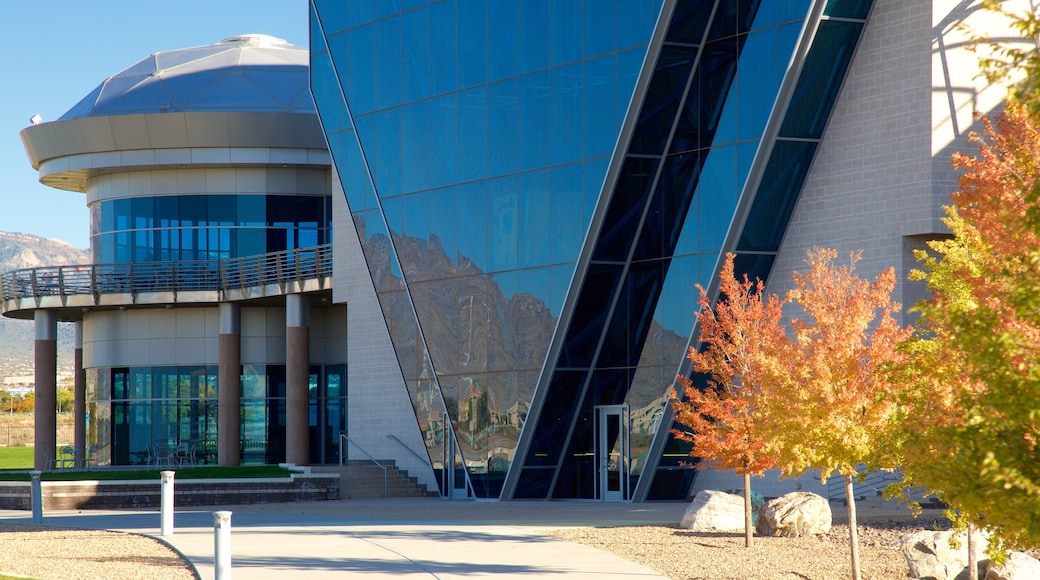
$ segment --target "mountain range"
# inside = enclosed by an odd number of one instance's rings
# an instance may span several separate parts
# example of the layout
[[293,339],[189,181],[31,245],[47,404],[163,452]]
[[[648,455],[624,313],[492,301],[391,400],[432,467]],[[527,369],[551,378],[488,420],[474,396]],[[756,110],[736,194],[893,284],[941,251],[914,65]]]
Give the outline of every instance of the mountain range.
[[[0,273],[24,268],[91,263],[90,251],[76,248],[65,242],[22,233],[0,232]],[[33,375],[34,331],[34,322],[0,317],[0,379],[12,376]],[[73,365],[74,331],[71,324],[60,322],[58,330],[58,371],[72,371]]]

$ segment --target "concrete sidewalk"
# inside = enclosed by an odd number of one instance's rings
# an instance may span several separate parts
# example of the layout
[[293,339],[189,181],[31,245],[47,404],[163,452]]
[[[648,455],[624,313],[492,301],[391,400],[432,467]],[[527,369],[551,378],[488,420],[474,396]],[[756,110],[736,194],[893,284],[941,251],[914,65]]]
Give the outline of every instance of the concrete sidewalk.
[[[363,578],[467,578],[526,578],[549,575],[575,579],[612,577],[654,579],[665,578],[650,569],[598,550],[545,537],[538,530],[554,527],[656,524],[677,525],[689,503],[682,502],[623,504],[556,501],[508,502],[447,501],[435,498],[412,498],[186,508],[176,510],[173,535],[162,538],[183,553],[198,569],[203,579],[214,578],[214,511],[231,510],[231,540],[232,568],[237,578],[280,579],[305,575],[310,579],[341,578],[345,572]],[[46,512],[43,523],[47,525],[135,532],[159,537],[159,510],[137,511],[76,510]],[[0,509],[0,519],[8,523],[31,523],[31,512]]]

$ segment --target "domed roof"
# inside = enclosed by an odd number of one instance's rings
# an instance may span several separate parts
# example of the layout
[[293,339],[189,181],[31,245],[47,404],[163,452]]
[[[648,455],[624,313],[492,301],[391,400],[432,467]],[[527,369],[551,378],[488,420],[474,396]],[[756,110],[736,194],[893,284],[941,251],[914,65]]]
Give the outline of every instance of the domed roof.
[[225,39],[210,45],[155,53],[106,80],[60,118],[66,120],[86,117],[171,112],[227,111],[313,113],[315,109],[308,88],[308,50],[281,39],[259,34],[249,34]]

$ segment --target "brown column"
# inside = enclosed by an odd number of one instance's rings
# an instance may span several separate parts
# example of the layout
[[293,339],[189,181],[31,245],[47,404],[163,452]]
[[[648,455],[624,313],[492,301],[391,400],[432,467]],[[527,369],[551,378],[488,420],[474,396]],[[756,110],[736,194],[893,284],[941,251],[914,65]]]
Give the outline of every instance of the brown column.
[[35,376],[35,433],[34,465],[37,470],[49,469],[48,460],[56,457],[56,422],[57,324],[56,312],[46,310],[37,310],[34,315],[35,325],[35,352],[34,356]]
[[305,296],[297,294],[286,295],[286,453],[286,462],[298,465],[309,465],[309,306]]
[[74,326],[74,446],[77,450],[76,465],[84,465],[84,460],[89,456],[85,453],[90,443],[87,440],[86,409],[86,373],[83,363],[83,321],[76,321]]
[[218,465],[223,466],[238,466],[241,461],[241,352],[240,305],[232,303],[221,303],[219,307],[218,364]]

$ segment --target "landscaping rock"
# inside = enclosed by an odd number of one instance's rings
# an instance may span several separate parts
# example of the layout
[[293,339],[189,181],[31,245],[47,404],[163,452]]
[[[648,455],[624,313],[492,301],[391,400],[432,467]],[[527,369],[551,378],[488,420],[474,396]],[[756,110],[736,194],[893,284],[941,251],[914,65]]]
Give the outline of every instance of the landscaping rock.
[[680,524],[680,528],[701,532],[744,532],[744,502],[741,496],[719,491],[706,490],[698,492],[685,513]]
[[827,499],[811,492],[792,492],[769,501],[759,510],[756,531],[759,535],[770,536],[796,537],[825,534],[831,529],[832,515]]
[[[952,530],[945,531],[920,531],[903,537],[900,548],[906,559],[912,578],[926,578],[938,580],[959,580],[968,577],[967,567],[968,563],[967,534],[962,532],[957,533],[956,537],[959,547],[955,550],[950,544],[950,539],[955,536]],[[979,569],[979,577],[983,576],[987,563],[985,552],[989,534],[979,531],[974,531],[974,548]]]
[[990,563],[983,580],[1034,580],[1040,578],[1040,561],[1022,552],[1012,552],[1004,563],[1000,564]]

